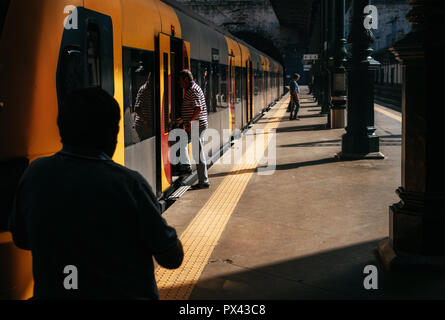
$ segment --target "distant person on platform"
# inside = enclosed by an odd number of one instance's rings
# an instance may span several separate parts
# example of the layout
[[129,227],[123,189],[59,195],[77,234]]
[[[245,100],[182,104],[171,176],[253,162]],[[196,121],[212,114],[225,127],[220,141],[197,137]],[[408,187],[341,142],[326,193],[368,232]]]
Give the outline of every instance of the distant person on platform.
[[290,120],[301,120],[298,118],[298,114],[300,107],[299,97],[300,91],[298,81],[300,79],[300,75],[298,73],[294,73],[293,76],[293,80],[290,81],[290,92],[291,102],[290,100],[291,105]]
[[[188,70],[182,70],[178,76],[181,88],[185,89],[185,94],[181,110],[182,110],[181,118],[177,122],[183,125],[190,137],[191,132],[192,122],[199,121],[199,159],[197,160],[198,184],[192,187],[194,189],[205,189],[210,187],[210,183],[209,181],[203,140],[202,138],[203,134],[208,127],[208,119],[207,108],[204,94],[200,87],[194,80],[192,73]],[[187,148],[187,144],[183,143],[181,146],[181,153],[183,156],[184,161],[181,165],[181,173],[189,174],[192,170]]]
[[63,149],[52,156],[35,160],[24,173],[17,190],[9,226],[15,244],[20,248],[32,251],[34,283],[34,299],[66,299],[99,300],[122,299],[159,299],[154,273],[153,256],[161,266],[171,269],[179,268],[183,259],[183,249],[175,230],[167,224],[161,215],[158,201],[147,181],[138,173],[113,162],[111,158],[116,148],[120,117],[119,105],[113,97],[100,88],[89,88],[74,91],[65,98],[58,115],[58,123]]

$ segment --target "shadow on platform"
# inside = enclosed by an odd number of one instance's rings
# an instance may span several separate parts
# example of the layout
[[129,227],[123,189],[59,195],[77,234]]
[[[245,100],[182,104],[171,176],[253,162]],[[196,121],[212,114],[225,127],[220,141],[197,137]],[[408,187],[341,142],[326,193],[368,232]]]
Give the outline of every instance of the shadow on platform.
[[287,170],[294,169],[302,167],[332,163],[342,161],[344,160],[339,160],[333,156],[332,158],[328,158],[324,159],[302,162],[285,164],[280,164],[273,166],[261,166],[256,168],[240,170],[231,172],[222,172],[213,174],[209,174],[209,178],[223,177],[233,175],[243,174],[247,173],[258,172],[260,168],[262,172],[280,170]]
[[337,146],[335,147],[341,146],[341,139],[338,139],[334,140],[328,140],[311,142],[303,143],[292,144],[284,145],[280,145],[279,147],[287,148],[298,147],[320,147],[333,146]]
[[[357,244],[295,259],[255,268],[245,267],[230,259],[218,259],[208,264],[207,268],[223,268],[229,270],[240,270],[217,277],[199,281],[192,292],[190,299],[240,299],[321,300],[332,299],[336,300],[351,299],[445,299],[445,286],[444,275],[438,272],[387,272],[377,257],[376,249],[380,238],[372,241]],[[365,290],[364,286],[365,275],[364,268],[368,265],[374,265],[378,271],[378,289]]]
[[306,131],[310,131],[327,130],[327,124],[317,124],[313,125],[307,125],[290,127],[278,128],[276,130],[277,133],[284,132],[291,132]]
[[317,113],[319,114],[304,115],[300,115],[299,118],[304,119],[309,118],[313,118],[324,117],[327,115],[321,114]]

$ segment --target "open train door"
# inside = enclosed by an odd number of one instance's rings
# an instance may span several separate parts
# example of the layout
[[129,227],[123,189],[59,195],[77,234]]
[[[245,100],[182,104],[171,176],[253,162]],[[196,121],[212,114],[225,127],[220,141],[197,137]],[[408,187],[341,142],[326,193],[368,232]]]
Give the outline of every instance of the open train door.
[[189,69],[190,63],[190,44],[182,39],[176,38],[166,34],[160,33],[157,42],[157,50],[159,65],[159,72],[158,76],[159,82],[159,99],[158,136],[158,157],[157,161],[158,165],[158,192],[163,193],[167,191],[172,185],[174,181],[173,176],[173,169],[171,164],[169,155],[170,153],[169,134],[173,127],[174,120],[180,117],[181,111],[181,106],[184,92],[179,86],[177,80],[177,74],[183,69]]
[[171,168],[169,160],[169,149],[168,136],[170,129],[171,102],[170,97],[171,86],[170,63],[170,36],[160,32],[157,43],[159,64],[159,100],[158,98],[159,104],[158,130],[158,146],[159,152],[157,152],[158,156],[158,175],[159,183],[157,184],[161,193],[170,187],[172,183],[171,176]]
[[245,85],[246,89],[245,91],[246,95],[245,99],[246,103],[246,108],[245,113],[246,117],[246,121],[245,125],[247,125],[251,122],[250,111],[251,96],[250,94],[251,90],[250,88],[252,84],[251,83],[251,79],[250,75],[251,73],[250,64],[251,66],[250,60],[246,60],[245,77]]
[[249,76],[250,81],[249,94],[248,92],[249,100],[248,106],[249,110],[249,114],[248,121],[250,123],[253,119],[253,110],[254,90],[255,82],[254,75],[253,64],[251,60],[249,60],[248,64],[250,73]]

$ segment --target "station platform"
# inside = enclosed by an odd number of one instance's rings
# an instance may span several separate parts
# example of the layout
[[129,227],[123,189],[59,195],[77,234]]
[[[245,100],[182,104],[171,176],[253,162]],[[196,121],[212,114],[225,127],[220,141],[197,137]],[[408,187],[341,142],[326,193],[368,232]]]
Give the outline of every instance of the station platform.
[[[307,86],[302,88],[300,120],[290,120],[286,109],[290,98],[287,94],[238,140],[244,142],[252,135],[263,135],[262,130],[276,130],[274,144],[272,133],[266,134],[270,147],[276,146],[276,165],[267,167],[255,160],[226,165],[221,157],[209,170],[210,189],[188,191],[162,215],[176,229],[184,246],[185,256],[183,264],[178,270],[156,269],[155,273],[161,297],[166,300],[245,299],[297,300],[316,299],[436,299],[445,298],[445,282],[442,273],[387,272],[377,256],[376,248],[379,241],[389,236],[389,206],[399,201],[395,191],[401,184],[401,113],[379,105],[375,105],[375,123],[380,141],[380,150],[386,158],[379,160],[340,161],[334,157],[341,149],[341,139],[345,129],[326,129],[327,116],[321,114],[321,109],[309,94]],[[364,289],[364,267],[374,265],[378,271],[378,289]]]

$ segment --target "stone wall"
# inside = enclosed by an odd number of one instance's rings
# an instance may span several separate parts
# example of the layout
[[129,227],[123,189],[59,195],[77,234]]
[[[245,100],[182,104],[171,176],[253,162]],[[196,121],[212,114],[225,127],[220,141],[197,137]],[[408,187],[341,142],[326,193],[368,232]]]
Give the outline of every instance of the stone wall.
[[246,42],[285,65],[287,75],[296,72],[303,73],[301,60],[304,53],[306,43],[303,43],[300,31],[287,27],[281,26],[279,21],[271,5],[269,0],[223,0],[209,0],[205,1],[201,0],[176,0],[180,3],[202,16],[216,25],[223,28]]

